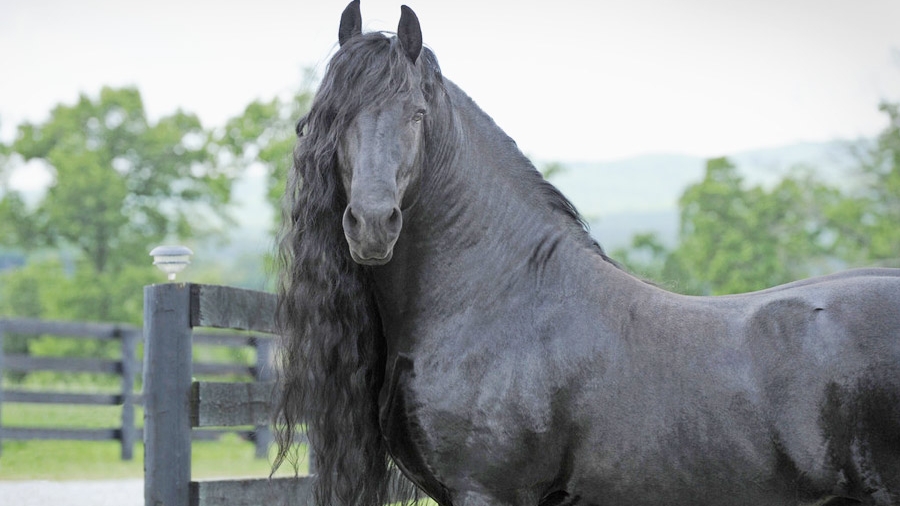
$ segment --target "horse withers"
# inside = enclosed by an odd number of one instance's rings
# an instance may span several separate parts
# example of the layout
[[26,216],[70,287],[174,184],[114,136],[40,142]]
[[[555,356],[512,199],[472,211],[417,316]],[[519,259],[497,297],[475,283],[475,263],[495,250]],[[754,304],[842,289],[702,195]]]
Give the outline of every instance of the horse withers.
[[543,179],[510,138],[455,84],[443,77],[433,52],[423,46],[420,24],[412,10],[403,6],[397,34],[363,33],[358,0],[345,9],[339,27],[340,48],[331,59],[308,115],[301,119],[286,195],[280,254],[284,269],[279,293],[282,334],[280,460],[286,457],[296,423],[307,423],[318,475],[315,491],[318,504],[379,505],[423,491],[442,505],[703,505],[900,504],[900,270],[866,269],[801,281],[749,294],[718,297],[688,297],[664,291],[621,270],[591,238],[572,204]]

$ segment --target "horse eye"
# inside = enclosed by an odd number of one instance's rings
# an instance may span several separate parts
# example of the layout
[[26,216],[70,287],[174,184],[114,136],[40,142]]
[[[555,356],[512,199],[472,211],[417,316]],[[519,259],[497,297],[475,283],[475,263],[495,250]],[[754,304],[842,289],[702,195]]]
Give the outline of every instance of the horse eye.
[[412,117],[412,121],[416,123],[418,123],[422,121],[426,112],[423,110],[418,110]]

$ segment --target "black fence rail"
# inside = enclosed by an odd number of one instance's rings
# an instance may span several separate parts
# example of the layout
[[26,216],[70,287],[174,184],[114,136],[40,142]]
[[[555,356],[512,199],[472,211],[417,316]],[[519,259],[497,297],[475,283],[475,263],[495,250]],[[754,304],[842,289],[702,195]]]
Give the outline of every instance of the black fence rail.
[[[119,376],[121,388],[118,393],[110,394],[37,391],[9,388],[0,388],[0,411],[4,403],[76,404],[87,405],[121,405],[121,424],[117,427],[98,429],[15,427],[0,426],[0,440],[86,440],[90,441],[117,440],[121,442],[121,459],[132,460],[134,444],[140,436],[135,423],[135,405],[141,402],[134,388],[140,365],[137,356],[137,345],[141,338],[140,330],[132,326],[121,324],[50,321],[34,319],[0,319],[0,374],[4,371],[27,373],[38,371],[51,371],[75,373],[99,373]],[[3,341],[6,334],[22,335],[27,338],[45,335],[50,335],[76,339],[88,339],[121,342],[121,357],[117,360],[70,357],[44,357],[25,354],[3,354]]]
[[[192,377],[201,377],[229,376],[230,382],[193,381],[192,396],[209,395],[206,391],[199,390],[196,385],[218,385],[230,392],[254,392],[254,418],[244,418],[245,423],[208,423],[194,427],[206,427],[205,429],[192,431],[192,440],[217,440],[223,433],[236,433],[246,440],[255,443],[255,454],[258,459],[267,457],[272,438],[270,425],[272,420],[268,409],[274,378],[274,371],[272,367],[273,351],[273,337],[259,332],[234,334],[199,332],[193,332],[192,337],[192,352],[206,346],[222,346],[236,348],[248,347],[255,350],[255,364],[250,366],[238,363],[207,362],[192,360]],[[244,397],[231,398],[219,397],[211,399],[210,403],[225,411],[236,408],[230,407]],[[241,426],[252,426],[252,429],[241,428]],[[266,409],[263,414],[263,402]]]
[[[122,460],[133,459],[134,444],[142,439],[142,431],[135,419],[136,407],[142,404],[143,398],[136,390],[136,380],[143,372],[139,353],[142,342],[142,329],[128,324],[56,321],[22,318],[0,319],[0,416],[5,403],[11,403],[121,406],[121,423],[115,427],[94,429],[66,427],[0,426],[0,443],[5,440],[72,440],[95,441],[115,440],[120,442]],[[255,349],[255,365],[230,362],[199,362],[192,364],[193,374],[209,377],[226,376],[231,380],[271,384],[271,370],[270,365],[272,342],[271,336],[251,333],[231,334],[197,332],[193,337],[193,343],[198,346],[219,346]],[[64,338],[121,342],[121,356],[115,359],[34,356],[26,353],[3,353],[4,336],[18,335],[28,340],[48,335]],[[3,371],[24,374],[45,371],[64,373],[95,373],[119,376],[120,388],[114,393],[89,393],[46,391],[3,385]],[[268,419],[257,418],[254,422],[255,428],[218,429],[195,431],[192,435],[193,439],[207,440],[216,439],[226,432],[238,433],[242,438],[255,442],[257,457],[266,457],[271,438]]]

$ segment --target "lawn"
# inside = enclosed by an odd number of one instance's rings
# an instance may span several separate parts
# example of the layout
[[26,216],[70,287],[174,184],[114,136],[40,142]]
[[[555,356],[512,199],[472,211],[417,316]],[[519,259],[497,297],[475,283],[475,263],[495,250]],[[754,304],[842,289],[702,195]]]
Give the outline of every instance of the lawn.
[[[0,480],[77,480],[143,478],[143,447],[139,444],[135,445],[133,461],[120,460],[120,444],[116,441],[79,441],[34,440],[30,441],[3,441],[0,459]],[[195,441],[192,445],[192,477],[198,479],[244,477],[264,477],[269,475],[272,450],[268,459],[254,458],[254,445],[232,434],[227,434],[217,441]],[[2,407],[2,426],[54,428],[107,428],[120,426],[121,408],[116,406],[92,406],[4,403]],[[291,466],[287,465],[278,471],[279,476],[294,474]],[[135,415],[139,426],[143,424],[143,412],[139,408]],[[308,471],[304,465],[298,472],[304,474]]]

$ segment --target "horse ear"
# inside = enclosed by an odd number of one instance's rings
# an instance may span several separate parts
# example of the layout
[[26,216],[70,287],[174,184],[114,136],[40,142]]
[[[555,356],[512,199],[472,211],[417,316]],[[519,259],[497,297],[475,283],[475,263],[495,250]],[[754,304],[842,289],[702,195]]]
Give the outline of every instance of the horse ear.
[[360,0],[354,0],[347,5],[342,14],[339,29],[339,43],[341,46],[352,37],[361,34],[361,30],[362,20],[360,10]]
[[401,8],[401,16],[398,28],[398,37],[402,47],[411,61],[415,63],[422,49],[422,36],[420,24],[416,15],[408,6],[404,5]]

